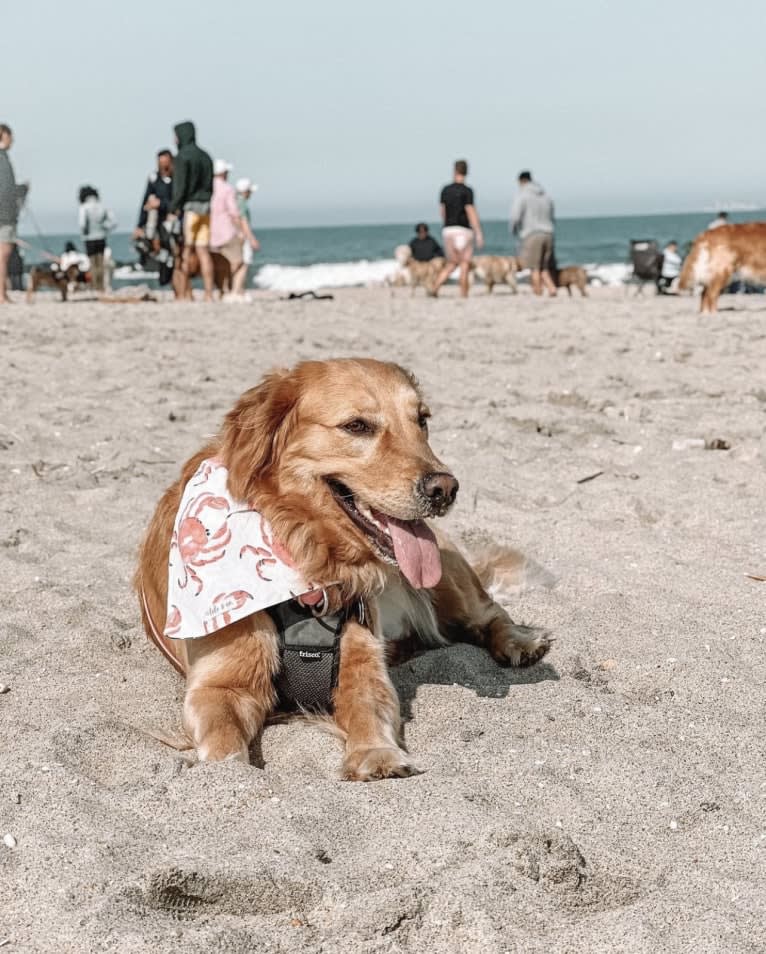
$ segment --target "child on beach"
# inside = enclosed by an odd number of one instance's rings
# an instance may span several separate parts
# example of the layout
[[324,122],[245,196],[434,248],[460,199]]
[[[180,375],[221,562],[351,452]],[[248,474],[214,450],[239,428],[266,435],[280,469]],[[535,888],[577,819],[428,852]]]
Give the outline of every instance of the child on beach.
[[662,257],[661,273],[657,281],[657,292],[660,294],[667,294],[674,281],[677,279],[680,274],[682,263],[682,259],[678,252],[678,244],[675,240],[671,240],[663,250]]
[[91,264],[92,287],[97,291],[104,291],[104,261],[107,235],[117,226],[112,212],[103,206],[97,190],[91,186],[85,186],[80,189],[79,227],[85,244],[86,252]]

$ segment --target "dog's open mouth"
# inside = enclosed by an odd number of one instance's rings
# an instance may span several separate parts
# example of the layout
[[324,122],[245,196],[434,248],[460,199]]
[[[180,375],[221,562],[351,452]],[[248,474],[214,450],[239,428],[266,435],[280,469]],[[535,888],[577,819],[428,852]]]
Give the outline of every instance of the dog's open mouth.
[[381,557],[388,562],[397,564],[408,582],[415,588],[430,588],[436,586],[441,577],[441,560],[437,542],[432,531],[422,520],[405,521],[385,514],[365,504],[345,484],[328,478],[327,483],[335,500],[349,518],[373,545]]

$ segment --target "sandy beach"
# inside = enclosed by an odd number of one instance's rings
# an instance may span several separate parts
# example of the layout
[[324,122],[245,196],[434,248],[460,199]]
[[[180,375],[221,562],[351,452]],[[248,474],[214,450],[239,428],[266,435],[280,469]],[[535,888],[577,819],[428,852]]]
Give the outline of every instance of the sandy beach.
[[[0,839],[0,928],[2,951],[58,954],[255,952],[524,954],[763,951],[766,916],[765,584],[745,575],[765,576],[766,308],[761,295],[723,299],[720,314],[700,320],[695,300],[596,289],[589,299],[534,300],[528,292],[430,300],[403,289],[336,290],[334,301],[286,302],[265,294],[251,306],[62,304],[51,299],[0,308],[3,374],[0,422],[0,684]],[[300,722],[267,727],[254,765],[200,763],[155,741],[145,730],[177,728],[184,684],[143,635],[130,582],[138,543],[159,495],[240,394],[272,366],[343,354],[398,360],[417,374],[432,405],[432,445],[461,480],[457,507],[441,525],[469,547],[491,540],[517,547],[556,577],[556,586],[529,585],[508,606],[514,619],[547,627],[557,639],[545,662],[525,671],[501,670],[480,650],[462,645],[424,655],[393,670],[406,722],[406,742],[423,774],[407,780],[354,784],[339,781],[340,751],[335,740]],[[683,443],[695,439],[724,442],[716,451]]]

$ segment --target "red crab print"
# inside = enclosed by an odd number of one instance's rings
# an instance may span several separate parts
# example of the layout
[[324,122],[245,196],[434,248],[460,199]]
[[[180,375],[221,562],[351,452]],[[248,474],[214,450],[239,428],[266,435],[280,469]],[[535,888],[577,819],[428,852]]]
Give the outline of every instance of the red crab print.
[[207,482],[212,474],[222,466],[216,458],[203,461],[192,479],[192,486],[198,486]]
[[[185,588],[191,579],[194,583],[198,596],[204,586],[195,569],[220,560],[225,554],[227,546],[231,539],[231,532],[227,524],[229,513],[229,502],[223,497],[218,497],[208,492],[201,494],[189,502],[182,512],[178,525],[178,529],[171,542],[171,549],[175,546],[179,552],[184,570],[183,582],[179,578],[179,588]],[[216,529],[209,529],[204,522],[206,516],[210,522],[210,513],[226,511],[224,519]]]
[[225,609],[221,608],[214,618],[205,622],[205,632],[209,634],[218,630],[228,625],[232,622],[232,612],[244,606],[247,601],[253,599],[252,595],[242,590],[238,590],[228,594],[222,593],[218,595],[213,599],[211,608],[215,609],[219,608],[219,604],[225,605]]
[[266,574],[266,568],[275,566],[280,562],[291,568],[296,567],[287,550],[273,535],[268,524],[262,515],[260,521],[260,531],[264,546],[255,546],[248,544],[242,547],[240,551],[240,559],[247,551],[257,557],[255,570],[259,578],[267,582],[271,582],[272,578]]
[[165,635],[169,637],[175,636],[181,630],[182,616],[177,606],[172,605],[168,614],[165,627]]

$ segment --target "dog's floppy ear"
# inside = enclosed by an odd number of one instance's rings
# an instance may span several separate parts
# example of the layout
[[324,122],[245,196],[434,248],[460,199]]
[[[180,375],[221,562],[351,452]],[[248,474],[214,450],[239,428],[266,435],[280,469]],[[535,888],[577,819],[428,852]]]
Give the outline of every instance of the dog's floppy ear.
[[225,419],[222,434],[221,456],[229,471],[229,491],[236,500],[249,500],[259,483],[265,479],[285,444],[295,421],[295,411],[298,394],[298,388],[291,371],[277,370],[268,374],[260,384],[244,393]]

